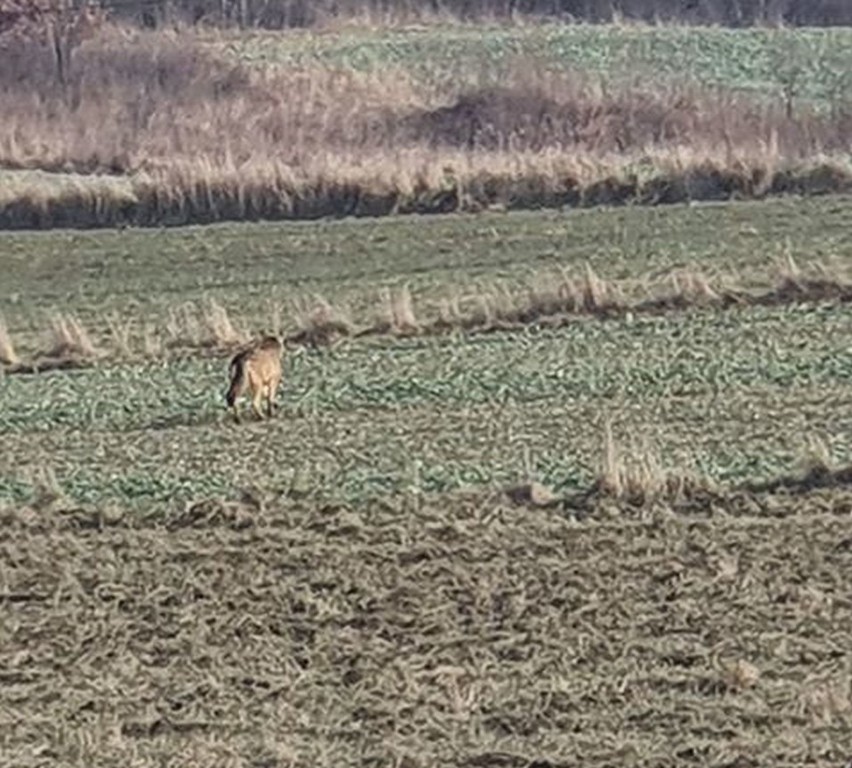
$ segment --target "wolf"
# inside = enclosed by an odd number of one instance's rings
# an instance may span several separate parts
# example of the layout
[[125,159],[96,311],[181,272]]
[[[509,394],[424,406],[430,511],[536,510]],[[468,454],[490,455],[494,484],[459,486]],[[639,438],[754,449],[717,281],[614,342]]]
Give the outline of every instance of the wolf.
[[275,336],[265,336],[242,350],[233,357],[229,365],[230,385],[226,395],[227,406],[232,410],[235,421],[239,423],[240,419],[237,407],[237,399],[248,389],[252,399],[252,407],[257,418],[262,419],[261,403],[265,395],[267,403],[267,416],[272,417],[275,396],[282,377],[282,367],[281,358],[283,350],[283,343]]

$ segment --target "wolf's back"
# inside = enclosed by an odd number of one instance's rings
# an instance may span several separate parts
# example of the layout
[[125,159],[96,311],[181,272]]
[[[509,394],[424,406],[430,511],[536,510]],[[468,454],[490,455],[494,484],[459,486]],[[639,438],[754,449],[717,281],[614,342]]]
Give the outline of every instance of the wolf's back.
[[267,380],[276,375],[280,376],[282,365],[281,360],[282,346],[279,340],[274,337],[265,337],[256,346],[250,354],[250,358],[247,362],[251,364],[253,369],[259,374],[262,380]]

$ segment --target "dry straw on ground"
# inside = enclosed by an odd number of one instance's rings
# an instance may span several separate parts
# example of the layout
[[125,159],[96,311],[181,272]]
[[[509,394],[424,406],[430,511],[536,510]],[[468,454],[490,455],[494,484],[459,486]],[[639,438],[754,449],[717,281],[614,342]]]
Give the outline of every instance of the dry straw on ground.
[[238,330],[224,306],[212,299],[205,303],[202,312],[202,320],[203,326],[207,333],[207,343],[220,348],[229,348],[243,344],[249,339],[245,332]]
[[[534,279],[530,288],[521,290],[499,286],[476,293],[473,310],[462,311],[458,296],[440,303],[437,320],[420,326],[421,334],[442,333],[455,329],[471,332],[486,332],[532,324],[558,325],[580,315],[589,315],[602,318],[660,314],[665,312],[712,308],[723,309],[754,305],[764,306],[825,301],[852,302],[852,284],[843,273],[822,267],[807,274],[798,270],[793,278],[789,273],[782,274],[775,286],[761,290],[746,290],[713,285],[709,278],[694,268],[682,268],[661,281],[626,281],[622,283],[604,279],[587,266],[579,278],[564,270]],[[386,327],[375,327],[374,332],[387,332]]]
[[[418,506],[387,498],[352,506],[285,500],[196,503],[158,514],[70,508],[47,495],[37,511],[21,507],[0,509],[7,554],[4,569],[5,660],[0,709],[16,713],[4,736],[3,758],[11,765],[54,764],[69,766],[160,764],[336,766],[462,766],[735,764],[841,764],[852,752],[849,677],[843,650],[852,644],[852,604],[837,591],[837,577],[849,569],[849,488],[825,496],[772,498],[775,515],[748,513],[674,517],[663,531],[658,520],[637,518],[570,520],[557,509],[520,510],[480,496],[424,499]],[[740,566],[720,578],[716,558],[734,553]],[[74,728],[57,728],[72,712]]]
[[361,334],[392,334],[402,336],[419,334],[421,327],[415,313],[413,300],[410,290],[407,285],[396,289],[386,288],[381,291],[380,298],[384,310],[383,315]]
[[134,322],[132,318],[122,318],[116,313],[112,313],[106,317],[106,323],[109,335],[109,345],[114,354],[121,358],[130,359],[134,357],[134,351],[133,334]]
[[57,370],[81,367],[90,365],[104,356],[104,352],[95,345],[88,331],[77,317],[56,312],[50,317],[48,330],[44,335],[43,346],[33,354],[22,358],[16,354],[6,327],[0,324],[0,364],[6,365],[8,373],[35,373],[41,371]]
[[343,308],[332,304],[322,297],[315,297],[313,303],[303,302],[298,303],[295,308],[295,319],[297,330],[285,339],[289,344],[302,344],[313,347],[330,346],[341,340],[354,334],[355,328],[347,311]]
[[633,443],[626,447],[620,446],[613,438],[611,424],[607,422],[604,429],[603,454],[599,475],[592,489],[593,494],[610,497],[620,502],[635,505],[644,505],[654,501],[664,501],[671,504],[677,504],[700,492],[710,490],[712,485],[708,479],[698,477],[694,472],[665,469],[656,451],[646,442]]
[[[225,307],[214,299],[209,299],[197,304],[188,301],[170,311],[163,327],[167,346],[174,348],[195,348],[216,351],[226,351],[239,346],[248,340],[248,334],[239,328]],[[152,331],[146,344],[150,349],[156,346]]]

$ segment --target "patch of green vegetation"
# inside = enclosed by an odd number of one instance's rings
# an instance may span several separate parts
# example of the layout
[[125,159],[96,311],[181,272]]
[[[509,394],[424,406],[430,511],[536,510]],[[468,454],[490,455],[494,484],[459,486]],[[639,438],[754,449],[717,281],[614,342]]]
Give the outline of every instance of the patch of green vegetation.
[[473,295],[498,283],[520,285],[549,270],[563,267],[579,275],[587,264],[609,280],[658,279],[676,267],[694,266],[712,278],[733,277],[742,285],[769,278],[777,263],[789,255],[803,264],[811,260],[848,262],[852,255],[852,197],[805,199],[782,198],[739,204],[623,208],[456,216],[387,218],[310,223],[238,224],[153,231],[137,230],[85,232],[2,233],[3,287],[0,310],[20,347],[37,345],[49,310],[77,313],[91,333],[103,335],[110,314],[158,324],[183,302],[214,298],[253,329],[267,327],[276,306],[284,323],[291,323],[292,302],[319,295],[344,304],[362,320],[376,313],[381,289],[408,284],[417,308],[425,310],[451,295]]
[[688,78],[700,83],[781,95],[785,86],[793,82],[797,97],[834,100],[841,91],[852,86],[848,74],[852,69],[852,29],[735,29],[677,26],[640,26],[544,24],[524,27],[445,26],[410,29],[347,30],[333,35],[309,34],[254,34],[229,39],[226,48],[232,55],[254,63],[275,63],[293,66],[318,64],[367,72],[392,66],[410,73],[426,83],[440,81],[463,82],[465,77],[492,76],[497,82],[516,56],[534,57],[551,66],[592,71],[611,76],[634,75],[664,79],[669,77]]
[[624,445],[652,444],[669,463],[696,465],[709,476],[732,483],[789,470],[813,431],[828,436],[838,459],[851,460],[850,423],[841,406],[852,378],[852,358],[844,332],[852,322],[852,308],[826,307],[719,313],[692,313],[633,321],[580,321],[557,331],[351,345],[334,351],[299,355],[288,361],[279,416],[271,422],[231,425],[223,406],[225,367],[223,361],[183,361],[167,365],[115,367],[6,380],[0,425],[11,446],[0,471],[0,496],[20,499],[22,479],[30,467],[49,466],[66,494],[81,501],[162,502],[235,493],[248,486],[283,493],[300,484],[319,496],[352,500],[415,488],[426,493],[517,482],[529,472],[557,489],[575,488],[592,480],[600,458],[604,418],[612,417],[617,438]]
[[[822,436],[839,462],[852,459],[848,397],[852,374],[850,305],[829,304],[678,313],[603,321],[582,318],[562,328],[475,336],[356,341],[325,351],[287,357],[280,412],[274,421],[233,426],[225,410],[226,359],[173,359],[1,379],[4,447],[0,461],[0,498],[20,501],[34,491],[40,466],[52,471],[64,494],[80,501],[147,505],[234,494],[245,488],[357,500],[383,493],[510,485],[531,475],[560,490],[589,484],[600,463],[605,419],[612,418],[615,437],[628,451],[657,450],[666,464],[692,467],[725,483],[770,477],[792,469],[813,435]],[[77,314],[95,327],[113,312],[158,321],[183,302],[213,295],[261,328],[273,304],[317,293],[352,304],[362,315],[374,311],[379,288],[409,284],[420,308],[450,293],[503,282],[516,285],[560,264],[579,273],[587,262],[604,276],[626,280],[663,276],[672,269],[693,264],[713,276],[736,275],[745,285],[765,278],[773,263],[786,256],[849,263],[852,245],[848,199],[775,200],[759,203],[471,216],[228,226],[162,231],[12,233],[0,237],[6,291],[0,309],[16,336],[37,332],[48,308]]]

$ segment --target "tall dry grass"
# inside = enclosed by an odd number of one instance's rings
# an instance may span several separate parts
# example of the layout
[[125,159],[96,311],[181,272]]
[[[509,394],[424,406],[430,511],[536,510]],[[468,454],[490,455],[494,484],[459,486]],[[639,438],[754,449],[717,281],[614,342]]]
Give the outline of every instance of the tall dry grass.
[[[406,73],[392,69],[370,74],[321,67],[254,70],[218,57],[192,33],[145,33],[109,27],[79,49],[69,84],[70,98],[56,84],[48,51],[30,46],[6,49],[0,75],[0,90],[5,112],[0,132],[0,162],[7,167],[106,173],[149,172],[177,167],[196,177],[264,161],[301,169],[317,158],[344,158],[343,167],[364,156],[372,166],[377,154],[392,163],[399,152],[416,148],[435,154],[447,151],[522,153],[570,151],[596,156],[688,148],[693,151],[767,154],[767,148],[788,160],[851,149],[852,111],[824,117],[803,109],[790,119],[783,104],[690,85],[640,81],[608,81],[581,74],[548,71],[540,62],[517,58],[499,87],[488,73],[467,73],[456,85],[415,83]],[[404,169],[412,162],[405,153],[397,164]]]
[[852,151],[852,109],[823,114],[802,107],[790,116],[784,103],[682,84],[603,80],[586,75],[549,71],[538,62],[518,58],[498,87],[487,74],[468,73],[456,83],[418,83],[394,69],[368,74],[317,67],[252,69],[216,56],[195,33],[139,32],[111,26],[79,47],[66,89],[56,87],[49,52],[31,46],[6,49],[0,73],[0,101],[5,107],[0,128],[0,168],[119,175],[131,179],[126,185],[81,182],[52,189],[43,179],[24,180],[0,202],[0,226],[42,226],[51,224],[180,223],[229,219],[288,218],[504,208],[714,199],[772,193],[852,189],[852,168],[840,158]]
[[[383,304],[378,318],[370,312],[354,318],[347,307],[318,296],[293,302],[290,320],[284,320],[285,307],[272,301],[250,316],[233,314],[213,299],[176,305],[158,321],[114,312],[95,320],[92,333],[74,316],[54,314],[38,349],[24,343],[20,356],[0,317],[0,364],[13,374],[86,366],[105,359],[159,359],[172,355],[225,355],[259,332],[271,332],[283,338],[288,348],[333,346],[345,340],[379,336],[431,336],[449,333],[476,334],[534,326],[556,327],[577,321],[577,317],[632,318],[672,312],[833,302],[847,304],[852,302],[852,281],[845,263],[833,267],[814,262],[801,267],[788,258],[779,265],[777,275],[760,277],[747,288],[734,275],[715,283],[695,268],[681,267],[668,275],[626,280],[605,279],[587,266],[579,275],[563,269],[533,275],[527,287],[500,284],[487,288],[475,284],[454,286],[452,295],[416,306],[408,286],[382,291]],[[602,473],[603,488],[610,494],[631,483],[618,475],[614,455],[608,450]],[[651,464],[632,469],[633,474],[653,473]]]
[[0,315],[0,364],[13,366],[19,363],[20,359],[17,353],[11,336],[4,319]]
[[99,352],[86,328],[75,316],[57,313],[51,316],[46,348],[44,355],[51,358],[62,359],[92,359],[98,357]]
[[598,476],[593,486],[593,493],[632,504],[643,505],[658,500],[681,501],[711,489],[712,485],[707,478],[701,477],[691,470],[672,470],[665,467],[657,451],[646,442],[635,443],[626,448],[618,444],[613,436],[611,424],[608,420],[604,426],[603,449]]

